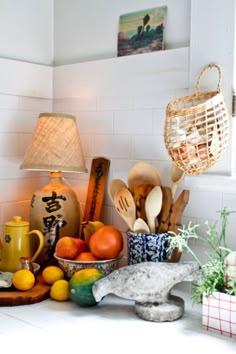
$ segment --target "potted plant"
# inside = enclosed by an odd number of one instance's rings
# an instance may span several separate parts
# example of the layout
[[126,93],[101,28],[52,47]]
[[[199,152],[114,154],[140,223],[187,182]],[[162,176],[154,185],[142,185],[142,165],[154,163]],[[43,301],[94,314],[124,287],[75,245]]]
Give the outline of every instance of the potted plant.
[[[203,307],[202,316],[202,324],[204,328],[217,331],[224,335],[236,336],[236,253],[227,247],[226,232],[229,215],[235,211],[229,211],[226,207],[219,211],[221,220],[221,230],[218,231],[216,222],[212,225],[206,222],[207,228],[207,237],[205,240],[197,234],[196,230],[199,225],[189,225],[180,229],[178,234],[170,232],[172,235],[168,238],[169,250],[177,248],[181,251],[185,249],[192,255],[194,259],[199,265],[199,273],[198,278],[193,286],[193,290],[192,299],[193,303],[201,302]],[[204,265],[188,245],[189,238],[201,239],[207,242],[210,247],[210,251],[208,254],[208,260]]]

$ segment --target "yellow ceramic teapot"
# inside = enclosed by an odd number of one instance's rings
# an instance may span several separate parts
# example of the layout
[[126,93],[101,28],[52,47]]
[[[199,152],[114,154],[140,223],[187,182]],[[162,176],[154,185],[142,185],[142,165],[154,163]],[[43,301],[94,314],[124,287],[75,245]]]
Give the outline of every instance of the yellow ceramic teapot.
[[20,257],[30,257],[32,262],[38,257],[44,246],[44,236],[39,230],[35,230],[29,231],[29,222],[25,221],[24,222],[20,216],[14,216],[12,220],[5,223],[3,233],[2,242],[2,246],[0,266],[0,271],[13,272],[19,269],[20,265]]

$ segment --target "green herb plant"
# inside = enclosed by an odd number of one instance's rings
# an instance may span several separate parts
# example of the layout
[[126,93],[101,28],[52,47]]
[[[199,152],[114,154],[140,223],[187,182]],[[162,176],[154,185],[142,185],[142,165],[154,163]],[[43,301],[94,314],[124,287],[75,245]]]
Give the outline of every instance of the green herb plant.
[[[167,251],[173,251],[173,249],[177,247],[181,252],[185,249],[192,255],[194,259],[199,265],[199,276],[195,285],[194,283],[193,290],[192,301],[196,303],[201,302],[203,294],[207,296],[216,291],[228,293],[232,295],[236,295],[236,280],[231,280],[228,282],[226,288],[224,273],[224,258],[232,251],[227,247],[226,236],[226,232],[229,215],[235,211],[230,211],[226,208],[224,208],[219,211],[221,220],[221,229],[218,233],[217,226],[217,221],[212,225],[206,222],[207,228],[207,239],[204,239],[197,234],[196,230],[199,225],[192,226],[190,221],[188,226],[178,230],[180,233],[168,232],[171,234],[168,240],[169,247]],[[201,239],[207,242],[210,247],[210,251],[208,254],[208,262],[203,265],[197,256],[189,246],[188,242],[190,238]]]

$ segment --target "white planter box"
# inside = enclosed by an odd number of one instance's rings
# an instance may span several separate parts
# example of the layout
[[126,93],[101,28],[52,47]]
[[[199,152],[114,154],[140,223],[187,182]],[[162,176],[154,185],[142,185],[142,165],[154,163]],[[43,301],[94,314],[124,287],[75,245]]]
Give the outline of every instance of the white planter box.
[[216,292],[211,295],[212,296],[207,297],[203,296],[202,317],[202,326],[207,330],[215,331],[223,335],[224,335],[236,338],[236,296],[232,296],[224,293]]

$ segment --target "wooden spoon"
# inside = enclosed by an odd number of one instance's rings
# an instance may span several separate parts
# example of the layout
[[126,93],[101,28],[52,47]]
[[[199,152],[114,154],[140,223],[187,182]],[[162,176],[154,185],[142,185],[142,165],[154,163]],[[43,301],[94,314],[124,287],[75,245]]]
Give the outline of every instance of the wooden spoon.
[[172,182],[171,191],[172,196],[173,200],[178,186],[183,180],[185,176],[185,172],[179,168],[177,166],[175,163],[172,163],[171,170],[171,180]]
[[126,188],[121,188],[115,193],[114,200],[113,202],[119,215],[124,219],[129,228],[129,230],[133,230],[134,223],[136,218],[136,208],[134,200],[132,195],[130,191]]
[[129,170],[128,177],[128,187],[133,194],[134,185],[135,186],[144,184],[148,184],[156,186],[161,186],[161,180],[160,175],[157,169],[151,164],[147,162],[143,161],[140,161],[133,165],[133,167]]
[[146,222],[141,218],[137,218],[134,223],[133,230],[134,232],[141,233],[150,233],[150,230]]
[[160,186],[156,186],[151,190],[146,199],[145,205],[145,209],[149,228],[151,233],[155,233],[156,229],[156,220],[161,210],[162,204],[162,190]]
[[123,180],[119,179],[112,179],[109,186],[108,193],[111,200],[113,203],[114,197],[115,195],[118,190],[122,188],[128,188],[126,184]]

